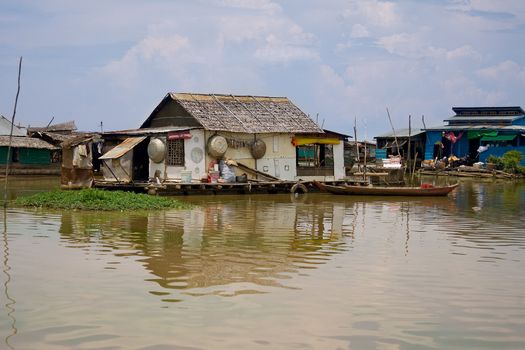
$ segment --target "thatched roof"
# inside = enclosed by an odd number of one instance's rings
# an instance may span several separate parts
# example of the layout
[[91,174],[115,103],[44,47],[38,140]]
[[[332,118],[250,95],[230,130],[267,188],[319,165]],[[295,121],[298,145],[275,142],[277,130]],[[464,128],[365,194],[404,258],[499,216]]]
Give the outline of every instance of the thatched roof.
[[48,132],[39,131],[37,132],[30,132],[30,137],[43,139],[45,141],[58,146],[59,145],[63,142],[71,138],[76,136],[76,134],[63,134]]
[[60,144],[62,148],[67,148],[74,147],[78,145],[92,141],[92,140],[100,137],[100,135],[99,134],[91,133],[81,133],[69,138]]
[[31,132],[45,131],[48,132],[72,132],[76,130],[77,130],[77,128],[74,121],[69,121],[67,122],[50,125],[46,127],[32,127],[28,128],[28,131]]
[[[31,138],[24,136],[13,136],[11,142],[11,147],[16,148],[30,148],[43,149],[56,150],[60,148],[55,146],[49,143],[37,138]],[[0,147],[9,147],[9,136],[0,136]]]
[[170,103],[177,103],[201,125],[207,130],[249,133],[324,133],[320,127],[286,97],[247,96],[181,93],[169,93],[151,114],[141,127],[151,126],[150,122],[163,107]]

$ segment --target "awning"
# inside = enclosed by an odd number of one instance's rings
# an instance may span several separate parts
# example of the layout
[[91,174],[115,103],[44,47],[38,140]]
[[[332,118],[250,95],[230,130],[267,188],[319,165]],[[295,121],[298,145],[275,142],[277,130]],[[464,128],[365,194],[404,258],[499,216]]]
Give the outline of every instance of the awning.
[[401,147],[408,142],[407,141],[407,140],[398,141],[397,144],[395,140],[391,141],[388,141],[382,148],[382,149],[386,149],[391,148]]
[[115,159],[119,158],[128,152],[146,138],[146,136],[142,136],[140,137],[133,137],[125,139],[124,141],[100,157],[99,159]]
[[489,136],[486,135],[481,138],[480,141],[509,141],[513,140],[517,135],[516,134],[512,135],[506,134],[501,134],[503,135]]
[[315,137],[293,137],[292,139],[292,143],[294,146],[298,146],[310,144],[331,144],[333,145],[338,144],[342,141],[341,140],[337,138]]
[[474,139],[479,138],[483,136],[496,136],[498,135],[498,131],[488,131],[472,130],[468,130],[467,133],[468,139]]

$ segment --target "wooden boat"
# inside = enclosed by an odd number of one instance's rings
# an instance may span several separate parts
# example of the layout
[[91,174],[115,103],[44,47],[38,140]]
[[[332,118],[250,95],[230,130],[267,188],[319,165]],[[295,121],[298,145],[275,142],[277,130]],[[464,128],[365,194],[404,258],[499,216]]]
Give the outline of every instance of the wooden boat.
[[336,186],[332,185],[323,184],[319,182],[314,182],[317,187],[322,191],[328,192],[333,194],[342,195],[368,195],[373,196],[377,195],[382,196],[446,196],[456,188],[458,184],[447,186],[432,186],[430,185],[418,187],[403,187],[381,186],[363,186],[341,185]]

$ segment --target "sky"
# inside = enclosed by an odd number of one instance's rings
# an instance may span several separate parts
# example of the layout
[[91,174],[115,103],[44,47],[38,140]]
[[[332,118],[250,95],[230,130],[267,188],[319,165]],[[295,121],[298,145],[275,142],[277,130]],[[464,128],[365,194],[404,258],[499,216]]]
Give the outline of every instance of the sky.
[[440,125],[453,114],[452,106],[525,106],[525,0],[403,0],[397,1],[355,0],[100,0],[80,1],[58,0],[1,0],[0,8],[0,114],[11,120],[17,86],[18,60],[23,55],[21,86],[15,122],[25,126],[40,126],[74,120],[79,130],[90,131],[103,131],[138,128],[168,92],[182,92],[274,96],[285,96],[326,129],[353,135],[353,126],[357,125],[358,139],[371,139],[392,130],[387,114],[387,107],[395,129],[407,128],[410,114],[412,129],[422,128],[423,115],[427,127]]

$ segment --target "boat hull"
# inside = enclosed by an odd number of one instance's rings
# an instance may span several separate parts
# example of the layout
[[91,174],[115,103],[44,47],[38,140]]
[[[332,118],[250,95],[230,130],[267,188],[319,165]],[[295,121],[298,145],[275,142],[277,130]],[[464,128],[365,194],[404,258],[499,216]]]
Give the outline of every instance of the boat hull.
[[316,182],[318,188],[323,191],[339,195],[356,195],[379,196],[446,196],[456,188],[457,188],[458,184],[449,186],[431,187],[396,187],[352,186],[348,185],[336,186],[328,185]]

